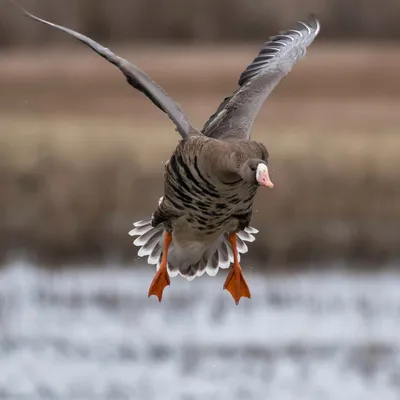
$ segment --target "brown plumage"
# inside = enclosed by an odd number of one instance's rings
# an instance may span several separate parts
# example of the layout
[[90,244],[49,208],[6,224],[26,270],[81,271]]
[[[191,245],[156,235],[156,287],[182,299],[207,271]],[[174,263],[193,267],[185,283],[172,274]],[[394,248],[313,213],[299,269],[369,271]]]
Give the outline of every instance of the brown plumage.
[[250,131],[255,118],[268,95],[305,52],[320,30],[318,19],[311,17],[308,23],[298,22],[298,27],[282,32],[265,43],[262,47],[259,54],[240,76],[238,89],[230,96],[226,98],[200,131],[193,128],[181,107],[168,96],[149,76],[126,60],[118,56],[91,39],[79,33],[36,17],[20,7],[26,16],[67,33],[91,48],[111,63],[118,67],[125,76],[129,84],[144,94],[173,121],[182,138],[165,167],[165,177],[164,194],[151,219],[136,222],[129,235],[137,237],[133,243],[139,247],[138,256],[148,256],[147,263],[157,265],[157,271],[149,290],[149,296],[154,294],[161,300],[164,287],[170,284],[170,277],[179,274],[190,280],[206,272],[210,275],[215,275],[219,268],[228,268],[232,263],[232,269],[227,278],[224,286],[238,303],[241,297],[251,297],[239,263],[240,255],[247,252],[246,242],[253,242],[258,231],[250,226],[254,198],[259,186],[273,187],[268,171],[268,152],[264,145],[250,139]]

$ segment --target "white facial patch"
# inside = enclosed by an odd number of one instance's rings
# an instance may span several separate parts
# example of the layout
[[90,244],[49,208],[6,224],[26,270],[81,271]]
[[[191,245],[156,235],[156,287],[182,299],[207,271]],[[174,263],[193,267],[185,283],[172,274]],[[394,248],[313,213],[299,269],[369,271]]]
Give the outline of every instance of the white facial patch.
[[256,179],[258,182],[262,174],[267,173],[268,173],[268,169],[266,165],[262,163],[259,163],[256,170]]

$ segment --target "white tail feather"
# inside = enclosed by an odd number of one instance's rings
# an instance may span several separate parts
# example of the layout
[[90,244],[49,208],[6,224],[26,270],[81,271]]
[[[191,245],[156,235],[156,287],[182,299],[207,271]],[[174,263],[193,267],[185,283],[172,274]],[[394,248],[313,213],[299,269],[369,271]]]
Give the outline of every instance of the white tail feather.
[[246,227],[244,231],[250,234],[255,234],[260,233],[258,232],[260,231],[255,228],[248,226],[250,227]]
[[144,220],[138,221],[133,224],[135,227],[139,227],[147,225],[151,222],[151,219],[148,219]]
[[208,258],[205,271],[210,276],[214,276],[217,274],[218,270],[218,252],[215,252],[212,256]]
[[255,240],[255,237],[250,233],[246,231],[241,231],[237,233],[237,236],[243,240],[243,241],[252,242]]
[[236,239],[238,252],[243,254],[248,252],[248,248],[244,241],[242,239],[238,234]]
[[[207,249],[202,258],[199,262],[186,269],[184,274],[177,269],[173,268],[168,265],[168,273],[171,278],[180,275],[191,281],[197,276],[202,276],[205,272],[210,276],[214,276],[218,273],[219,268],[226,269],[230,267],[234,260],[232,248],[228,238],[228,234],[224,234],[220,239],[220,244],[215,247]],[[163,247],[164,232],[162,226],[153,227],[150,219],[134,222],[134,227],[129,233],[130,236],[137,236],[133,243],[134,245],[139,247],[138,254],[139,257],[147,257],[147,263],[151,265],[156,265],[156,269],[159,269],[161,262]],[[248,247],[245,242],[253,242],[255,239],[254,235],[259,232],[256,228],[248,227],[237,233],[237,242],[238,258],[240,262],[240,254],[247,253]]]
[[133,236],[139,236],[139,238],[143,235],[148,232],[153,228],[151,225],[151,223],[147,224],[149,225],[144,225],[137,227],[136,227],[129,232],[130,235]]
[[[153,265],[157,265],[158,261],[159,262],[162,252],[161,246],[157,246],[159,247],[155,247],[150,255],[149,255],[147,260],[148,264]],[[139,256],[139,251],[138,254]]]

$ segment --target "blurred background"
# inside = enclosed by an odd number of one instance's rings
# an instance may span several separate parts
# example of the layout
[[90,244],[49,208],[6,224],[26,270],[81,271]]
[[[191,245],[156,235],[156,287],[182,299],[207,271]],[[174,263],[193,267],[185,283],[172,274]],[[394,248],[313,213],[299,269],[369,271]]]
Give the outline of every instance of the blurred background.
[[400,2],[396,0],[248,0],[19,0],[20,4],[36,15],[87,34],[143,69],[183,106],[193,124],[200,129],[222,100],[236,89],[240,72],[250,63],[268,37],[315,12],[321,21],[321,32],[306,54],[268,99],[254,124],[253,137],[267,144],[274,190],[258,192],[252,224],[261,231],[241,263],[254,298],[242,300],[238,308],[223,287],[226,271],[213,278],[204,276],[189,283],[180,278],[173,279],[160,305],[155,298],[147,299],[147,290],[155,271],[138,258],[128,233],[134,221],[151,216],[162,193],[164,165],[179,139],[170,120],[140,93],[126,84],[119,71],[70,37],[23,17],[15,6],[0,0],[0,297],[0,397],[6,399],[202,399],[214,396],[219,399],[377,399],[397,399],[400,394],[400,177]]

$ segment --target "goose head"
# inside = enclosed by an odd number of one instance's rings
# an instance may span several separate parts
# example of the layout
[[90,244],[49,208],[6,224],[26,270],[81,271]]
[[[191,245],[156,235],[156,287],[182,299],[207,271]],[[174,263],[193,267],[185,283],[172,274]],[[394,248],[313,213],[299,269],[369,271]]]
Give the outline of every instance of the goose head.
[[265,161],[260,159],[248,159],[243,165],[240,169],[239,174],[244,181],[254,184],[258,184],[258,185],[267,187],[273,189],[274,185],[270,179],[269,174],[268,167]]

